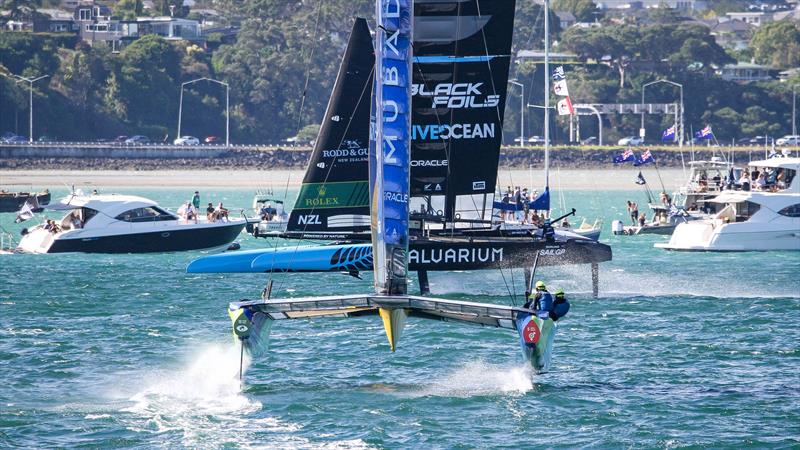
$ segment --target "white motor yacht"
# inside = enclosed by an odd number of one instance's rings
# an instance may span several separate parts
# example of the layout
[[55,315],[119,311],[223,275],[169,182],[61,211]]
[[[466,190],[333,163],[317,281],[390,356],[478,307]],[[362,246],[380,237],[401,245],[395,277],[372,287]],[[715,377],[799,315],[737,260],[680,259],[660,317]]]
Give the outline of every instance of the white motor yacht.
[[718,212],[709,218],[685,223],[678,225],[668,243],[655,244],[656,247],[671,250],[698,251],[758,251],[789,250],[800,251],[800,180],[797,176],[800,165],[800,158],[779,157],[750,163],[751,170],[766,174],[764,187],[760,187],[755,183],[756,190],[726,190],[708,202],[719,206]]
[[155,202],[142,197],[123,195],[71,195],[54,204],[48,205],[47,210],[68,211],[62,219],[23,230],[23,236],[17,248],[20,252],[38,253],[81,252],[90,253],[134,253],[167,252],[206,249],[223,249],[230,245],[245,226],[245,219],[234,219],[215,221],[208,221],[203,218],[186,220],[162,208]]

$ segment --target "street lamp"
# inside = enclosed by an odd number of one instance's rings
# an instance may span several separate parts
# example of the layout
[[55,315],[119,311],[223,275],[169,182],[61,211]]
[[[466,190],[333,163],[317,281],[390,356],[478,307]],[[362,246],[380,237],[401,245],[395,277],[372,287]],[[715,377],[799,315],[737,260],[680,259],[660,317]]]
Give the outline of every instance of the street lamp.
[[663,82],[680,88],[680,120],[676,131],[679,135],[679,147],[683,148],[684,132],[684,108],[683,89],[683,85],[679,83],[664,79],[661,79],[644,84],[642,87],[641,108],[641,124],[640,135],[644,140],[644,106],[645,88],[650,85]]
[[226,147],[230,145],[229,136],[229,84],[225,82],[205,77],[184,82],[182,83],[181,87],[179,107],[178,125],[177,130],[178,138],[182,137],[181,136],[182,112],[183,93],[185,86],[200,81],[207,81],[219,84],[226,87]]
[[17,79],[17,83],[24,82],[29,83],[29,143],[33,143],[33,95],[32,97],[33,89],[33,83],[43,79],[49,77],[49,75],[45,75],[35,78],[24,77],[17,75],[11,75]]
[[524,88],[524,84],[520,83],[516,79],[512,79],[507,81],[510,82],[508,83],[521,87],[520,112],[520,147],[524,147],[525,140],[524,137],[524,109],[525,105]]
[[792,135],[795,136],[797,135],[796,109],[796,86],[793,86],[792,89],[793,100],[792,103]]

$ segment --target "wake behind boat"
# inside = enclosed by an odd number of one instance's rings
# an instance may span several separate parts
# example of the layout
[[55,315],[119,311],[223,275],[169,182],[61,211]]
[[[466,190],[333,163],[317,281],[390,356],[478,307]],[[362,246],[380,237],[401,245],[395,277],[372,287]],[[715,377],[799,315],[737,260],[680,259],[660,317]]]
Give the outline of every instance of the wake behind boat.
[[168,252],[207,249],[226,248],[239,234],[246,224],[245,220],[237,219],[214,221],[183,219],[159,206],[156,202],[142,197],[123,195],[71,195],[54,204],[48,205],[46,209],[68,212],[60,221],[51,220],[29,229],[25,229],[17,250],[22,252],[39,253],[82,252],[89,253],[137,253]]

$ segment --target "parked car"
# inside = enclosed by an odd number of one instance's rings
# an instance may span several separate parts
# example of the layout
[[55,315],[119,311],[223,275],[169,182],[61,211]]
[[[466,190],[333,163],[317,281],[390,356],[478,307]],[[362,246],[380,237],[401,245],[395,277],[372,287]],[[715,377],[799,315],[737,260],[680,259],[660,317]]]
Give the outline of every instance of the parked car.
[[183,136],[176,139],[173,142],[174,145],[199,145],[199,139],[195,137],[186,135],[188,136]]
[[780,146],[793,145],[800,145],[800,135],[787,135],[775,140],[775,144]]
[[630,136],[623,138],[618,141],[618,145],[627,146],[636,146],[641,145],[645,142],[642,138],[634,136]]
[[10,132],[6,132],[1,135],[0,136],[0,142],[5,142],[9,139],[18,136],[14,133],[9,131]]
[[48,142],[56,142],[56,140],[54,137],[46,135],[41,135],[37,140],[37,142],[47,143]]
[[597,137],[591,136],[593,137],[591,137],[581,140],[580,144],[583,145],[597,145],[598,142]]
[[122,143],[126,142],[129,137],[126,135],[120,135],[113,139],[113,142]]
[[529,137],[527,141],[529,144],[540,145],[544,145],[545,141],[544,137],[534,135],[534,136]]
[[140,135],[135,135],[123,141],[127,144],[145,144],[150,143],[150,139],[146,136]]
[[208,136],[204,139],[204,143],[207,144],[218,144],[221,142],[218,136]]
[[4,140],[3,142],[5,143],[14,144],[26,143],[30,140],[26,137],[15,135]]

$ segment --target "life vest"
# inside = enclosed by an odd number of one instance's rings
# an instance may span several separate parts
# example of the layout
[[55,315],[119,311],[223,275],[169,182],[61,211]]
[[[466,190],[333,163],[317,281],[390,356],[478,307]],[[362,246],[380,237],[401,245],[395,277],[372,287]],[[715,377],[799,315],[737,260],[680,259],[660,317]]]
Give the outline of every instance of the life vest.
[[539,291],[536,296],[540,297],[536,300],[535,305],[534,305],[538,316],[538,313],[545,313],[546,316],[553,308],[553,296],[547,291]]

